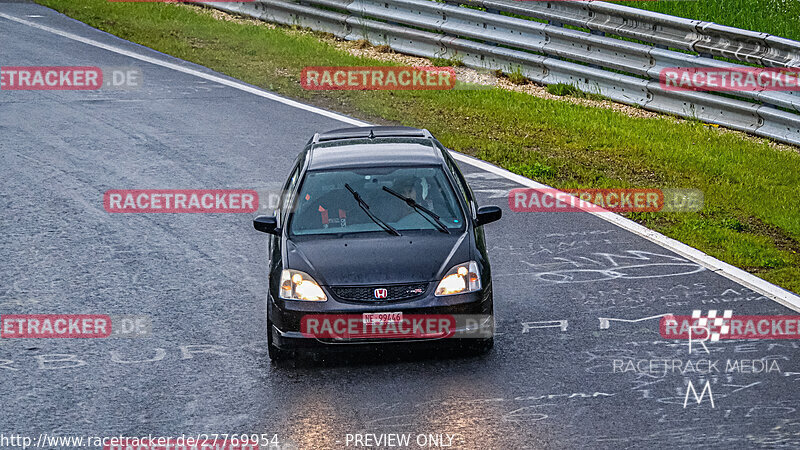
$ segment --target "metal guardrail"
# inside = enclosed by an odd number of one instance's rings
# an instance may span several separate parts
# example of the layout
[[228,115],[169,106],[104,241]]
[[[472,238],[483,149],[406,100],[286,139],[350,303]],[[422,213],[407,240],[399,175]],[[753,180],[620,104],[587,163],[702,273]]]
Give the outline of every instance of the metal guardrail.
[[[216,8],[286,25],[296,25],[330,33],[348,40],[366,39],[374,45],[388,45],[395,51],[423,57],[457,58],[469,67],[509,72],[517,70],[533,81],[544,84],[563,83],[573,85],[584,91],[597,93],[616,101],[655,111],[701,120],[800,146],[800,93],[791,91],[729,92],[739,99],[708,92],[665,90],[658,80],[660,71],[667,67],[744,67],[734,63],[712,59],[716,56],[766,67],[800,67],[800,42],[764,34],[596,1],[566,1],[450,0],[448,4],[425,0],[302,0],[298,3],[288,0],[261,0],[249,3],[207,3]],[[546,23],[505,15],[500,12],[546,21]],[[624,40],[619,37],[638,40],[648,44]],[[570,29],[565,24],[589,31]]]
[[795,67],[800,65],[800,42],[772,35],[729,27],[707,22],[687,19],[599,1],[528,1],[454,0],[458,3],[546,20],[644,41],[663,46],[742,61],[770,67]]

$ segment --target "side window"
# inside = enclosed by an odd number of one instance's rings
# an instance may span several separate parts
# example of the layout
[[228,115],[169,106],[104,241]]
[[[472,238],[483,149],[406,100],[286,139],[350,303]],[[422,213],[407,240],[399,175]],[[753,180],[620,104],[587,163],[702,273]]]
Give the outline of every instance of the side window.
[[457,178],[459,181],[465,192],[469,202],[474,202],[474,195],[469,185],[464,177],[462,172],[456,168],[455,171]]
[[461,194],[464,198],[466,203],[473,206],[472,201],[472,193],[463,177],[455,162],[449,154],[449,151],[438,141],[434,140],[436,146],[441,150],[449,170],[455,180]]
[[280,209],[284,217],[287,213],[287,211],[289,204],[290,198],[292,193],[296,187],[298,182],[300,173],[302,169],[303,159],[298,160],[293,169],[290,176],[285,185],[281,194],[281,202]]
[[455,164],[454,160],[449,155],[445,158],[449,169],[456,181],[459,190],[464,198],[469,210],[468,214],[472,214],[473,220],[476,216],[477,212],[477,206],[474,202],[472,192],[462,174]]
[[455,165],[451,158],[446,158],[447,165],[454,179],[456,180],[456,184],[461,194],[464,198],[467,204],[471,204],[471,196],[469,192],[469,189],[466,185],[466,183],[462,176],[460,172]]

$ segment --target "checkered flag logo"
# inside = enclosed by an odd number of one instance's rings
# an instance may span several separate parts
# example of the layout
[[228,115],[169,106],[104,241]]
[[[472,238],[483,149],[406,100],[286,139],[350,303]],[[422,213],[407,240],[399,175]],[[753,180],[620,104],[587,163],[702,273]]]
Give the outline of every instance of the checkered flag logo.
[[697,326],[704,327],[709,330],[711,342],[718,342],[721,335],[726,335],[730,333],[730,325],[724,324],[724,320],[732,318],[732,310],[725,310],[720,318],[717,316],[718,310],[709,310],[708,315],[706,316],[702,316],[702,310],[693,310],[692,318],[696,320]]

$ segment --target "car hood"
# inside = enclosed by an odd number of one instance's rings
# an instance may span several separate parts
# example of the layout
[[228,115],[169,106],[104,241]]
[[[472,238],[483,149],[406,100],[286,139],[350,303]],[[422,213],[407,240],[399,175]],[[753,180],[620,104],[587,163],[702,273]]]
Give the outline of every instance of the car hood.
[[287,241],[286,267],[306,272],[322,285],[330,286],[345,285],[366,285],[438,281],[454,265],[471,260],[470,241],[467,232],[446,235],[441,233],[412,235],[405,232],[403,236],[392,236],[388,235],[335,238],[326,237]]

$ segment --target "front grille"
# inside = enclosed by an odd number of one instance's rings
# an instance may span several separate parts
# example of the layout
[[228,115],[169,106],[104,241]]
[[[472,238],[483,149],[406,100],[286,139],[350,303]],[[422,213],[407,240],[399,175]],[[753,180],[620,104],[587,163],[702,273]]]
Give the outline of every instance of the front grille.
[[[427,289],[427,283],[417,284],[389,285],[361,286],[333,286],[331,289],[335,296],[343,300],[376,302],[377,301],[392,301],[409,299],[423,295]],[[387,294],[385,298],[375,298],[375,289],[387,289]]]

